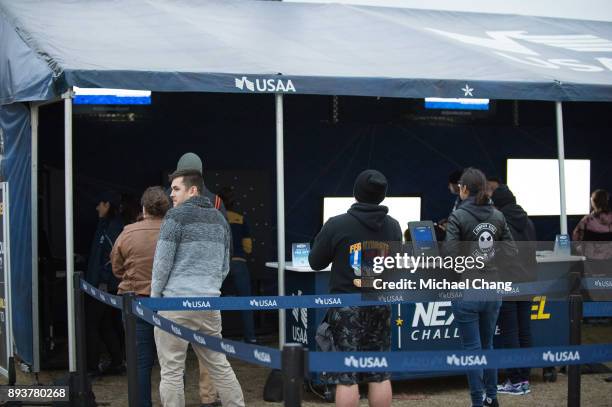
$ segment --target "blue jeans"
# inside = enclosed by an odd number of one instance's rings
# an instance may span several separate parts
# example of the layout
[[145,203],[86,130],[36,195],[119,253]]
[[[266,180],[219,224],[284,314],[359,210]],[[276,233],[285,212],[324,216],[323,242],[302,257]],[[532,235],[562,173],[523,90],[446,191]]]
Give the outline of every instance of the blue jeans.
[[[452,301],[453,314],[458,325],[463,350],[486,350],[493,349],[493,340],[498,316],[501,305],[501,301]],[[496,398],[497,392],[497,369],[476,369],[467,371],[468,382],[473,406],[483,406],[483,392],[486,392],[486,396],[490,398]]]
[[154,327],[140,318],[137,318],[136,329],[137,353],[138,373],[139,395],[141,407],[152,407],[151,392],[151,372],[156,352],[154,336]]
[[[236,260],[232,260],[230,264],[230,270],[229,275],[235,287],[238,296],[252,296],[250,277],[246,261]],[[244,339],[247,341],[255,341],[256,337],[255,336],[253,313],[252,311],[241,311],[244,328]]]
[[[502,348],[526,348],[531,347],[530,314],[531,308],[531,302],[525,301],[507,301],[502,304],[499,315],[499,325],[501,333]],[[514,384],[529,380],[530,370],[529,366],[520,368],[511,368],[506,370],[509,380]]]

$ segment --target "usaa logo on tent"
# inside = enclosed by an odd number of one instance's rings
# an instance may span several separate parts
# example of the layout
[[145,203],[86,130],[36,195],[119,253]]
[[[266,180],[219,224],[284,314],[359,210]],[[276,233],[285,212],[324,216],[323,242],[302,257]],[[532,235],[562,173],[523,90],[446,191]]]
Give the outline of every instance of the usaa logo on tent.
[[253,80],[249,80],[245,75],[240,78],[235,78],[235,87],[241,90],[248,90],[252,92],[258,91],[259,92],[297,92],[291,80],[276,79],[270,78],[266,79],[262,78],[257,78]]

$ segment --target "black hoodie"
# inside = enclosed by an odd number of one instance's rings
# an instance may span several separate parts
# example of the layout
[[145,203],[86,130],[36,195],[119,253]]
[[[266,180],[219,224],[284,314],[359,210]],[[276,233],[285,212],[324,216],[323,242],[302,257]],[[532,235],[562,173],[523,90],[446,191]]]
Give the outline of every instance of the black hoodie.
[[359,292],[360,289],[353,284],[353,280],[360,278],[355,272],[350,262],[351,251],[360,246],[363,241],[400,242],[402,238],[402,233],[398,222],[387,214],[389,209],[385,206],[363,203],[354,203],[347,213],[330,218],[323,226],[320,232],[315,238],[309,257],[309,262],[312,269],[320,271],[332,263],[329,285],[329,293],[348,293]]
[[493,192],[492,199],[494,204],[504,215],[509,226],[515,241],[536,241],[535,227],[522,207],[516,203],[516,198],[510,190],[507,185],[501,185]]

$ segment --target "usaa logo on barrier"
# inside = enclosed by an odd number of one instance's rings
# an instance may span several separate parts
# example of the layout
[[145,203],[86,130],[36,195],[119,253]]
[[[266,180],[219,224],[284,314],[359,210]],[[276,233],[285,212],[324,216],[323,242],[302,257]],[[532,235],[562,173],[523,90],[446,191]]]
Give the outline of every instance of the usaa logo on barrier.
[[206,341],[205,338],[197,334],[198,333],[193,333],[193,339],[198,343],[202,345],[206,345]]
[[117,305],[117,302],[115,298],[111,297],[110,300],[111,304],[113,305]]
[[185,299],[182,303],[183,307],[192,308],[210,308],[211,306],[209,301],[203,300],[192,300]]
[[276,300],[264,299],[256,300],[258,299],[251,299],[249,302],[250,305],[256,307],[275,307],[278,305],[277,304]]
[[224,343],[225,342],[221,342],[220,345],[223,350],[228,353],[232,354],[236,354],[236,351],[233,345]]
[[172,332],[176,335],[182,336],[182,333],[179,327],[178,327],[173,324],[171,324],[171,328]]
[[258,360],[265,363],[271,363],[271,356],[269,353],[257,350],[256,348],[253,352],[254,357]]
[[345,366],[349,367],[358,368],[387,368],[388,364],[385,357],[356,357],[352,355],[344,358],[344,362]]
[[458,357],[455,353],[446,357],[446,364],[453,366],[463,366],[461,367],[470,366],[487,366],[487,361],[486,356],[482,355],[483,356],[473,355],[467,355]]
[[341,299],[336,297],[334,298],[324,298],[318,297],[314,299],[315,304],[324,305],[342,305],[342,301]]
[[533,299],[534,304],[532,304],[531,309],[532,313],[531,316],[531,320],[547,320],[551,318],[551,314],[545,312],[546,302],[546,296],[535,296]]
[[136,311],[138,315],[143,316],[144,316],[144,311],[138,304],[136,307]]
[[549,351],[543,353],[542,356],[543,360],[549,362],[558,362],[579,361],[580,359],[580,355],[579,351],[573,351],[575,352],[567,351],[553,352],[549,350]]
[[152,317],[153,322],[158,326],[161,326],[161,321],[157,316],[156,314],[153,314]]
[[252,92],[258,91],[261,92],[297,92],[291,80],[276,79],[268,78],[269,79],[257,78],[254,80],[249,80],[245,75],[240,78],[235,78],[235,87],[241,90],[247,89]]

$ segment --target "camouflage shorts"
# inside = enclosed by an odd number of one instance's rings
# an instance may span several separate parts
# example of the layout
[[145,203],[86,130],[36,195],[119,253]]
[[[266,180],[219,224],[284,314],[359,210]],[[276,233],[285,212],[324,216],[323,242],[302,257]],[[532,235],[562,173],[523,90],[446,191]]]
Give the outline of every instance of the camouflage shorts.
[[[347,307],[330,309],[328,318],[336,350],[342,352],[369,351],[390,351],[390,333],[391,335],[390,320],[391,310],[390,306],[373,306],[371,307]],[[324,374],[324,380],[329,383],[348,385],[356,384],[362,382],[381,382],[390,378],[390,374],[386,372],[344,372],[340,373],[328,373]]]

